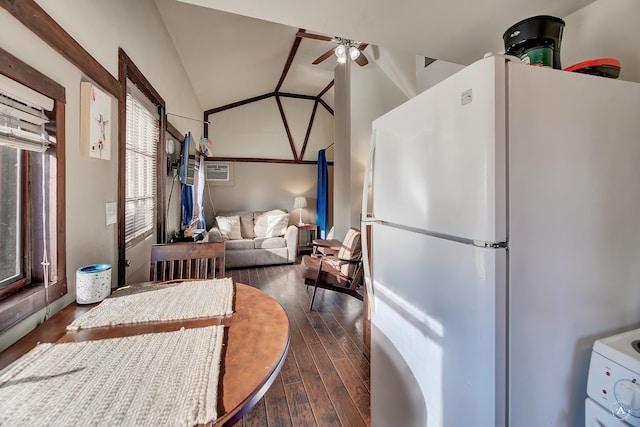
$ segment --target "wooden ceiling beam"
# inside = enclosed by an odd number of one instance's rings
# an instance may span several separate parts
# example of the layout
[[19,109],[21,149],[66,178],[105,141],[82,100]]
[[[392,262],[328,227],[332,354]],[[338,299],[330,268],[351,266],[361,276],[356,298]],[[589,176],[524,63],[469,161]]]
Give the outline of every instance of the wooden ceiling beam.
[[219,107],[207,110],[204,113],[205,120],[209,115],[217,113],[233,108],[248,104],[254,102],[262,100],[276,95],[276,93],[274,92],[269,93],[250,98],[232,103]]
[[[276,87],[274,92],[278,93],[282,86],[290,68],[294,59],[302,39],[297,35],[292,46],[290,52],[279,81]],[[300,28],[298,33],[303,33],[306,31]]]
[[[218,161],[225,162],[238,162],[261,163],[269,163],[292,164],[303,164],[312,165],[317,164],[317,161],[308,161],[285,159],[254,158],[230,157],[207,157],[204,162],[214,162]],[[327,163],[332,165],[332,162]]]
[[311,95],[307,95],[299,94],[288,93],[278,92],[277,95],[281,97],[298,98],[296,99],[316,100],[316,97]]
[[[290,69],[303,37],[324,40],[332,40],[324,36],[313,35],[307,36],[306,30],[299,29],[290,51],[279,81],[274,92],[232,103],[205,111],[203,117],[205,121],[208,120],[209,115],[221,112],[230,109],[275,96],[278,107],[292,152],[294,159],[289,163],[300,163],[306,149],[319,103],[332,115],[334,115],[334,111],[321,97],[334,86],[334,81],[330,82],[317,96],[280,92],[283,84]],[[284,97],[309,100],[313,100],[314,104],[303,146],[299,158],[298,156],[280,97]],[[208,138],[208,125],[204,124],[204,136]],[[264,158],[259,161],[265,161]]]
[[301,150],[300,157],[301,161],[304,157],[304,153],[305,153],[308,142],[316,113],[319,102],[318,98],[316,100],[313,107],[313,108],[309,123],[304,142],[303,146]]
[[333,41],[332,37],[316,34],[310,33],[306,33],[306,30],[302,29],[299,29],[299,32],[295,35],[298,37],[308,38],[317,40],[326,41]]
[[334,111],[325,101],[320,98],[318,98],[318,102],[325,107],[325,108],[332,116],[334,115]]
[[335,82],[335,80],[332,80],[317,96],[317,98],[320,98],[325,94],[334,86]]
[[284,112],[280,98],[277,94],[276,99],[277,103],[285,129],[290,145],[295,162],[298,161],[298,157],[293,139],[287,122],[286,116]]

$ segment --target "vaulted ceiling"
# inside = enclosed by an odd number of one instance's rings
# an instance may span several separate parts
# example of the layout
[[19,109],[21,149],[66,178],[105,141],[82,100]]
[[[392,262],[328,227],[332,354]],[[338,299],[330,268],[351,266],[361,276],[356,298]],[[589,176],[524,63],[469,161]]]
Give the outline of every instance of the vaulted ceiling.
[[[335,64],[335,56],[317,65],[311,63],[335,44],[329,42],[305,38],[296,42],[296,34],[299,28],[269,22],[170,0],[155,0],[203,110],[210,110],[276,91],[300,95],[319,96],[333,80]],[[333,107],[333,89],[329,88],[322,98],[329,106]],[[295,54],[289,68],[285,68],[292,52]]]
[[[385,0],[326,0],[319,2],[292,0],[155,0],[203,109],[207,110],[275,91],[281,77],[299,28],[315,33],[346,37],[391,49],[467,65],[482,57],[485,52],[503,50],[502,34],[511,25],[527,17],[542,14],[564,17],[589,4],[595,0],[403,0],[392,2]],[[332,81],[335,58],[331,57],[319,65],[311,65],[312,61],[333,46],[331,42],[303,39],[279,91],[316,96]],[[333,106],[333,94],[331,90],[322,98]]]

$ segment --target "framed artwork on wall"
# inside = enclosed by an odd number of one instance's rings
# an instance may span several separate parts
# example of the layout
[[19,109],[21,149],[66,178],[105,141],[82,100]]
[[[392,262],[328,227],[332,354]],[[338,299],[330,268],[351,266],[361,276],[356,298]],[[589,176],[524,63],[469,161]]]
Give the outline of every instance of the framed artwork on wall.
[[111,97],[96,86],[89,82],[81,82],[81,93],[80,144],[81,154],[84,156],[106,160],[110,160],[111,154]]

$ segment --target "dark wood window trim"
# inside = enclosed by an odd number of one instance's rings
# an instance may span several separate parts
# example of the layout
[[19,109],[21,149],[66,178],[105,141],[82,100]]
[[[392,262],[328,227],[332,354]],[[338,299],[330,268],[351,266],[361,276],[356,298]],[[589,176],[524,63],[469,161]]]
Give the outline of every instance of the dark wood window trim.
[[[36,247],[29,247],[25,250],[27,283],[28,287],[18,291],[0,301],[0,332],[7,330],[29,316],[46,307],[47,302],[53,302],[67,293],[66,263],[65,176],[65,88],[59,84],[4,50],[0,48],[0,74],[5,76],[45,96],[54,100],[52,120],[47,127],[49,131],[54,132],[56,137],[56,144],[49,149],[48,154],[52,160],[48,172],[54,181],[49,189],[49,206],[56,206],[47,213],[49,220],[48,230],[55,230],[48,233],[48,248],[50,266],[49,275],[50,286],[45,291],[42,273],[36,273],[35,265],[41,253],[34,254]],[[44,231],[41,226],[32,225],[42,220],[38,213],[26,214],[24,242],[28,245],[34,240],[40,240]],[[42,166],[35,157],[27,154],[24,161],[27,168]]]
[[167,132],[174,138],[182,142],[184,138],[184,134],[181,133],[175,126],[168,122],[167,123]]
[[[122,118],[126,113],[126,83],[127,76],[152,100],[157,99],[162,107],[160,140],[161,146],[158,150],[158,156],[164,156],[164,149],[165,139],[164,130],[166,126],[165,103],[126,54],[120,48],[119,57],[119,77],[115,78],[68,33],[33,0],[0,0],[0,6],[6,10],[20,22],[46,43],[109,93],[118,99],[118,112],[120,121],[118,135],[120,156],[123,150],[121,149],[126,129]],[[118,234],[118,284],[124,284],[124,230],[120,230],[119,225]],[[157,228],[159,238],[164,240],[165,219],[163,215],[159,215]],[[119,206],[123,206],[120,193],[123,187],[124,179],[119,165],[118,180],[118,196]],[[158,185],[158,204],[164,203],[164,185]],[[123,224],[123,213],[118,212],[118,224]],[[5,67],[5,62],[0,59],[0,67]],[[158,168],[159,176],[163,173],[162,168]],[[121,80],[124,74],[125,80]],[[64,87],[62,91],[64,97]],[[58,97],[50,96],[55,99]]]
[[158,243],[164,242],[166,226],[164,212],[165,200],[165,192],[164,187],[166,171],[162,166],[166,161],[165,156],[165,132],[167,128],[165,101],[163,99],[135,64],[122,48],[119,48],[119,83],[121,89],[118,116],[119,127],[118,132],[118,286],[125,285],[126,264],[125,241],[125,187],[126,173],[125,169],[126,139],[126,108],[127,78],[157,107],[160,118],[159,135],[160,144],[157,150],[156,167],[156,189],[157,193],[156,204],[156,238]]
[[39,37],[53,49],[93,80],[105,90],[117,98],[120,92],[120,85],[118,81],[49,15],[33,0],[0,0],[0,6],[5,9],[26,27]]

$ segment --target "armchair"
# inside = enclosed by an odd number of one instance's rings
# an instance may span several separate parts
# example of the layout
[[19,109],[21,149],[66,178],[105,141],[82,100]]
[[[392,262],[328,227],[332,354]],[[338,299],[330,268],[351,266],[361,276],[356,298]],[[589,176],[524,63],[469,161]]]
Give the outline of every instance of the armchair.
[[314,290],[310,305],[311,311],[318,287],[350,295],[362,301],[364,296],[359,290],[362,274],[362,262],[361,235],[359,230],[353,228],[348,231],[340,248],[335,256],[319,255],[315,254],[303,256],[301,264],[304,283],[308,286],[313,286]]
[[334,238],[334,227],[332,227],[327,235],[326,239],[314,239],[312,242],[312,253],[317,254],[319,253],[323,255],[333,255],[337,254],[342,246],[342,242]]

